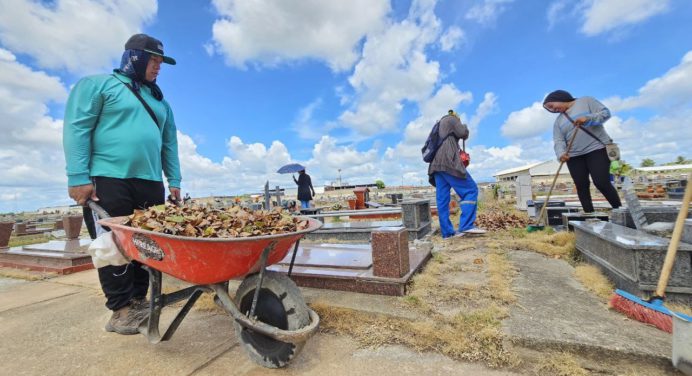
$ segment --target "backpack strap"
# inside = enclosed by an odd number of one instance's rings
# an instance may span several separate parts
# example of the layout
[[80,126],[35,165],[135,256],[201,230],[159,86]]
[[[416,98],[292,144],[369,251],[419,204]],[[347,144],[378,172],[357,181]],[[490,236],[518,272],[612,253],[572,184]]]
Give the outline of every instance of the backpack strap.
[[[581,129],[593,138],[599,142],[604,145],[607,145],[597,137],[590,131],[584,127],[580,127]],[[562,113],[572,124],[576,126],[576,124],[572,118],[565,112],[562,112]],[[612,143],[612,140],[610,140],[610,143]]]
[[119,78],[113,74],[112,76],[125,85],[138,99],[142,104],[154,122],[156,126],[160,129],[161,128],[159,124],[158,120],[154,112],[150,106],[148,104],[142,97],[140,93],[133,88],[132,85],[123,81]]

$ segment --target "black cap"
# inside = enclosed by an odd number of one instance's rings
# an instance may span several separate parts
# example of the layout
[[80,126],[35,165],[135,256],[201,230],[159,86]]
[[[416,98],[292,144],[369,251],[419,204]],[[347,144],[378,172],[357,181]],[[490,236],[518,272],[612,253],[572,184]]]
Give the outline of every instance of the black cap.
[[175,65],[176,63],[175,59],[164,55],[163,46],[162,42],[152,37],[145,34],[136,34],[129,38],[125,45],[125,49],[142,50],[163,57],[163,62],[168,64]]
[[546,103],[553,102],[570,102],[575,100],[575,99],[569,92],[562,90],[555,90],[547,95],[544,100],[543,102],[544,106]]

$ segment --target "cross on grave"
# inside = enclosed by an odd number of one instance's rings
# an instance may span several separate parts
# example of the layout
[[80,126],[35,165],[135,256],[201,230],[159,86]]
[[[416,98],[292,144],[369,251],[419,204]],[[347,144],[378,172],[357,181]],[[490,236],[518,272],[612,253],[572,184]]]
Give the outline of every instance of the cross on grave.
[[281,196],[285,194],[281,190],[280,186],[277,185],[274,190],[270,191],[269,186],[267,180],[264,187],[264,200],[265,210],[270,210],[272,206],[271,196],[276,196],[276,205],[281,207]]

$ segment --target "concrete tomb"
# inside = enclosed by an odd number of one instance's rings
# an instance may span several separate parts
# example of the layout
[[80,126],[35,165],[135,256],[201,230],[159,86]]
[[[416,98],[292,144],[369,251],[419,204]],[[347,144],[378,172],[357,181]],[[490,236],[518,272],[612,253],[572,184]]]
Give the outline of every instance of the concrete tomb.
[[[571,221],[570,225],[574,227],[576,236],[576,248],[584,257],[588,261],[599,266],[619,288],[639,296],[653,293],[656,288],[667,249],[670,240],[616,224],[593,220],[583,222]],[[679,246],[668,286],[666,290],[666,295],[669,300],[692,305],[692,244],[681,242]]]

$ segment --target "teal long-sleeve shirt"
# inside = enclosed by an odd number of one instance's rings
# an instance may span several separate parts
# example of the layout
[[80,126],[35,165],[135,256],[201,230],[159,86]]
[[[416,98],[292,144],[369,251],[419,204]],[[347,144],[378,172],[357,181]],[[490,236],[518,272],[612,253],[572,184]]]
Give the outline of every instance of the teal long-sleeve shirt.
[[177,132],[172,111],[168,103],[164,100],[158,101],[152,96],[149,88],[143,85],[140,90],[141,95],[153,110],[158,120],[159,126],[157,126],[140,101],[122,82],[132,82],[126,76],[115,73],[111,75],[96,75],[83,78],[73,87],[67,102],[64,119],[63,134],[63,143],[68,181],[68,186],[91,184],[91,177],[99,176],[117,178],[136,178],[155,181],[162,181],[162,170],[170,186],[179,188],[181,179],[177,140]]

